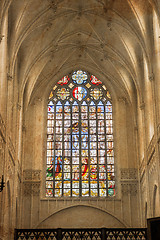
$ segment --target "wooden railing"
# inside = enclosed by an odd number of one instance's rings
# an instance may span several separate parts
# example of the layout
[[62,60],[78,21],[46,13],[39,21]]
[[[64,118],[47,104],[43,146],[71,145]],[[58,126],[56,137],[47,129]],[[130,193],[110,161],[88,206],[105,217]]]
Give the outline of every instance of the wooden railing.
[[122,228],[114,228],[110,229],[106,228],[90,229],[63,229],[60,228],[56,229],[15,229],[15,240],[67,240],[141,240],[147,240],[147,229],[145,228],[126,228],[120,229]]

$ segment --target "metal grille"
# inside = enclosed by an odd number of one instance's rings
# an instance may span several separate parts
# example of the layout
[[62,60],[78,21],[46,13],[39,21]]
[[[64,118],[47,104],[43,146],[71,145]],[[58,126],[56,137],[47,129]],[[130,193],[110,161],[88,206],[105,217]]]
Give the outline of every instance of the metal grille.
[[34,230],[24,230],[26,229],[22,230],[23,229],[17,230],[16,228],[15,233],[15,240],[22,240],[20,239],[27,240],[43,240],[41,239],[46,240],[55,240],[59,239],[57,237],[57,230],[46,230],[42,229],[38,230],[32,229]]
[[138,240],[142,239],[143,240],[147,239],[146,230],[147,229],[112,229],[108,230],[107,228],[106,233],[106,238],[104,239],[111,240],[115,239],[118,240]]
[[62,239],[65,240],[71,240],[69,239],[76,240],[82,239],[87,240],[100,240],[101,238],[101,230],[91,229],[74,230],[73,229],[71,230],[62,230]]
[[129,228],[131,229],[126,228],[120,229],[121,228],[115,229],[116,228],[112,229],[103,228],[101,229],[34,229],[30,230],[24,229],[16,229],[15,232],[15,236],[14,240],[102,240],[147,240],[147,229],[145,228]]

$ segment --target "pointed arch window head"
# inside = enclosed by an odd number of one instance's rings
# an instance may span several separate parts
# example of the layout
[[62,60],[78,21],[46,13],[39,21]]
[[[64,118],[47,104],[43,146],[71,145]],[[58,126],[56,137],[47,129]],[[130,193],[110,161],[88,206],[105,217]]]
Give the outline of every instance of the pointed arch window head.
[[110,94],[105,85],[98,79],[94,76],[87,73],[79,69],[68,76],[64,76],[53,88],[50,94],[48,102],[47,136],[47,158],[46,181],[46,197],[100,197],[115,196],[115,185],[114,162],[113,133],[112,102]]

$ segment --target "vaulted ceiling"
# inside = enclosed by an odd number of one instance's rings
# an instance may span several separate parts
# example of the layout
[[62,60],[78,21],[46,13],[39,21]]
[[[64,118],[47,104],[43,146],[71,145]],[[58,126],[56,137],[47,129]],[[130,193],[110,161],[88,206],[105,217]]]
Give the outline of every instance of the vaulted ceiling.
[[152,53],[152,40],[148,40],[152,33],[152,15],[154,7],[158,16],[158,1],[154,0],[71,0],[2,0],[1,5],[1,19],[3,19],[8,9],[9,24],[8,43],[9,48],[8,52],[9,62],[9,74],[14,76],[15,66],[18,65],[18,75],[19,89],[22,99],[25,91],[27,102],[38,92],[51,87],[57,80],[73,70],[80,68],[91,72],[106,83],[109,88],[114,91],[118,91],[130,101],[138,94],[141,98],[141,91],[143,87],[143,76],[142,72],[144,59],[148,65],[149,72],[152,72],[150,61]]

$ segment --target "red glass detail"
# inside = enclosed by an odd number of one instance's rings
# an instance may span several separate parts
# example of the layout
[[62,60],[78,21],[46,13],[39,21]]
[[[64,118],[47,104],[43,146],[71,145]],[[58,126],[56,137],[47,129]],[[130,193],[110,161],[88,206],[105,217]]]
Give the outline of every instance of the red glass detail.
[[92,74],[90,79],[91,83],[97,85],[102,84],[102,82],[94,76]]
[[57,82],[57,84],[62,85],[64,85],[68,83],[69,79],[69,77],[68,76],[64,76],[62,79]]

